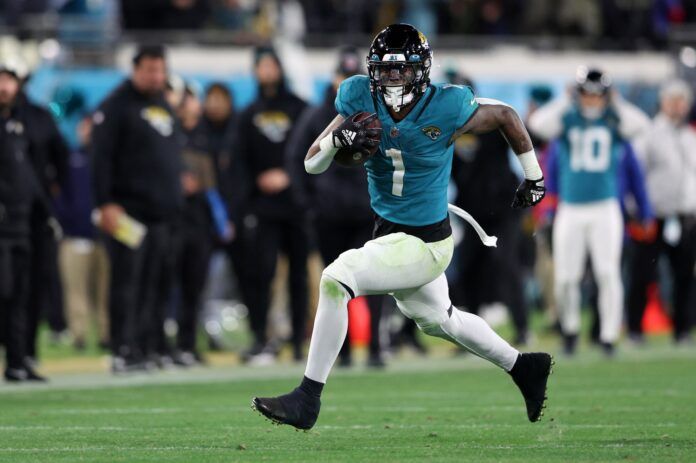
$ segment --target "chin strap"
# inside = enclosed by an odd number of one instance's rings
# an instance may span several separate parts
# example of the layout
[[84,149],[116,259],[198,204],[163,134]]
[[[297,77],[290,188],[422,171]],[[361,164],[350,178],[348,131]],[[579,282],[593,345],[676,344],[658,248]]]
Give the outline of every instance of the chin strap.
[[414,90],[404,95],[404,86],[400,86],[396,87],[384,87],[383,95],[386,103],[389,106],[396,112],[399,112],[401,108],[409,104],[413,101],[414,95]]

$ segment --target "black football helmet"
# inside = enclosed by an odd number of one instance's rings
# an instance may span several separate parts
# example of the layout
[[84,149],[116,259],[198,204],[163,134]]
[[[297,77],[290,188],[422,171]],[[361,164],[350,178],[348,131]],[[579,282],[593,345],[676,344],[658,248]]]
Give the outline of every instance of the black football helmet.
[[611,78],[607,74],[600,70],[595,68],[589,68],[585,66],[580,66],[577,71],[576,76],[576,86],[578,92],[583,94],[607,96],[612,86]]
[[370,80],[370,88],[373,93],[378,92],[383,96],[385,103],[397,111],[412,102],[416,96],[424,93],[430,83],[430,71],[432,64],[432,50],[425,35],[409,24],[392,24],[377,34],[372,43],[367,58],[368,73]]

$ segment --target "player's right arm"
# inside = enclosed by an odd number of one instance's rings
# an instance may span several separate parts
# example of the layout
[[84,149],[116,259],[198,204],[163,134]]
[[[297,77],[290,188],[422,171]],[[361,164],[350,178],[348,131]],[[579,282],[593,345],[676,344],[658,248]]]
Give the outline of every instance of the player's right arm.
[[381,129],[373,128],[367,128],[368,124],[376,118],[376,113],[360,121],[356,120],[357,113],[345,119],[339,113],[310,146],[304,161],[305,169],[309,174],[320,174],[327,170],[339,148],[347,147],[357,152],[362,152],[369,155],[371,149],[378,145],[378,141],[373,138],[381,133]]

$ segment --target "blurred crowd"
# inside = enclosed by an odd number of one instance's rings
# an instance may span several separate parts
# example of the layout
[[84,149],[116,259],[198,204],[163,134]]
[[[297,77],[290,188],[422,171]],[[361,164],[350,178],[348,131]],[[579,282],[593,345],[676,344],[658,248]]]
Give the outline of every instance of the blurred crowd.
[[65,27],[69,27],[70,20],[81,17],[93,24],[119,24],[125,31],[170,30],[230,30],[240,32],[244,38],[266,40],[279,35],[289,35],[299,39],[305,34],[341,34],[356,33],[373,34],[389,23],[409,22],[430,37],[446,34],[460,34],[498,36],[537,36],[542,35],[585,38],[590,45],[600,49],[609,48],[664,47],[670,26],[696,22],[696,8],[693,2],[682,0],[449,0],[358,0],[349,2],[314,0],[175,0],[150,1],[128,0],[5,0],[0,6],[0,15],[6,25],[29,29],[40,23],[44,28],[49,22],[38,20],[42,15],[58,16]]
[[[39,321],[46,320],[52,333],[68,332],[75,348],[82,351],[95,331],[99,346],[111,354],[113,373],[203,364],[200,320],[205,288],[217,276],[210,257],[221,254],[231,263],[231,276],[221,284],[236,287],[247,310],[251,340],[239,358],[250,364],[273,364],[287,345],[294,361],[303,360],[318,280],[311,270],[314,254],[327,265],[345,250],[360,246],[371,237],[373,219],[363,170],[332,167],[319,177],[305,174],[302,161],[309,146],[336,114],[333,104],[338,86],[346,78],[362,72],[363,57],[350,47],[341,50],[322,104],[310,106],[289,89],[280,58],[272,47],[256,47],[252,68],[259,90],[254,102],[236,112],[231,91],[224,83],[212,83],[203,90],[168,72],[166,52],[161,46],[142,46],[133,58],[131,74],[93,111],[84,114],[77,128],[78,148],[68,149],[49,111],[32,103],[24,94],[24,75],[9,63],[0,63],[0,337],[6,351],[5,379],[15,381],[44,379],[36,370]],[[558,241],[554,227],[564,192],[552,189],[543,205],[524,213],[509,208],[519,177],[506,142],[499,133],[461,136],[456,142],[452,178],[454,203],[470,212],[490,234],[499,236],[498,248],[485,248],[463,227],[448,275],[454,304],[494,321],[501,317],[511,319],[517,346],[531,343],[530,307],[542,307],[548,330],[562,333],[567,354],[575,353],[580,326],[576,314],[564,312],[569,305],[588,305],[596,314],[591,337],[612,356],[623,317],[632,343],[642,345],[644,308],[658,299],[672,316],[675,343],[690,344],[696,305],[693,292],[696,251],[696,135],[687,120],[694,101],[691,86],[680,80],[666,82],[660,90],[660,109],[653,121],[621,98],[603,72],[594,70],[561,96],[542,85],[531,88],[527,114],[537,150],[550,184],[554,169],[554,139],[561,135],[545,129],[562,124],[547,118],[558,103],[609,126],[632,119],[636,130],[621,135],[637,159],[621,193],[620,234],[616,269],[599,266],[597,253],[589,248],[589,267],[581,251],[572,276],[552,269],[568,267],[557,259],[559,246],[582,249],[584,224],[571,227],[570,241]],[[412,321],[385,330],[388,301],[377,295],[360,301],[369,315],[369,366],[385,366],[385,349],[410,346],[424,353]],[[274,282],[279,274],[287,280],[288,331],[281,336],[269,312],[279,290]],[[445,74],[452,85],[476,85],[454,68]],[[339,358],[344,367],[353,363],[350,335]],[[621,289],[605,282],[626,282],[626,303],[614,297]],[[608,319],[618,314],[618,326],[606,329]],[[542,124],[533,122],[537,112],[547,117]],[[173,321],[177,330],[164,330]]]

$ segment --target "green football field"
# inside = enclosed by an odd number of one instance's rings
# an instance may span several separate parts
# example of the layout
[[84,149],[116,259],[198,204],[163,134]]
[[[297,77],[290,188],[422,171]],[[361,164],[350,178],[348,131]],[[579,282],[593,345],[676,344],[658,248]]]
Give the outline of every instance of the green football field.
[[677,350],[665,345],[638,351],[626,351],[616,360],[606,361],[596,352],[586,351],[572,361],[559,357],[549,385],[549,407],[542,423],[528,424],[520,395],[506,374],[471,356],[457,357],[442,354],[433,359],[411,358],[397,360],[384,372],[362,370],[337,371],[325,389],[322,413],[316,427],[307,433],[272,425],[250,409],[250,399],[254,394],[269,395],[285,392],[295,386],[303,371],[300,366],[283,365],[270,368],[218,367],[115,378],[101,373],[55,376],[49,386],[19,387],[0,383],[0,462],[122,462],[347,461],[473,461],[566,462],[593,461],[696,462],[696,350]]

